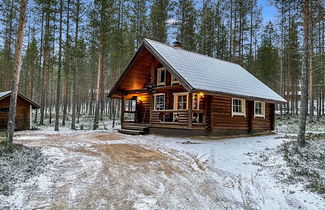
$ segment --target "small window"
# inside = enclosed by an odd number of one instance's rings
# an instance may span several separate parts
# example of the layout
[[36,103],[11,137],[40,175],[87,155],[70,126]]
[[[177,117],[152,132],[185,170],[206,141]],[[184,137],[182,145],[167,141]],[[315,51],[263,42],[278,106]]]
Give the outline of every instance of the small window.
[[265,103],[260,101],[254,101],[254,116],[257,117],[265,117]]
[[192,100],[193,101],[192,106],[193,110],[199,110],[199,95],[197,93],[193,93]]
[[233,98],[232,101],[232,116],[245,116],[245,101],[246,100],[242,99]]
[[0,108],[0,112],[9,112],[9,108]]
[[127,111],[131,111],[129,112],[133,111],[136,111],[136,100],[125,100],[125,105],[124,110]]
[[154,97],[154,109],[157,110],[164,110],[165,108],[165,94],[155,94]]
[[188,98],[188,93],[174,93],[174,109],[177,110],[187,110]]
[[177,84],[181,84],[180,83],[174,75],[171,75],[171,85]]
[[166,68],[162,67],[164,68],[158,68],[157,71],[157,83],[158,87],[160,85],[166,85]]

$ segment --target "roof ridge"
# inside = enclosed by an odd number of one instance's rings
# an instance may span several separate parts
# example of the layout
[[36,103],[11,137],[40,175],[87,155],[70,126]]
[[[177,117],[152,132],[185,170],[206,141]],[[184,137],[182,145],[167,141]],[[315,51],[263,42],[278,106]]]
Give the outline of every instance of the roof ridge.
[[147,41],[150,41],[155,42],[159,44],[164,45],[167,47],[177,50],[181,50],[185,51],[189,53],[196,54],[200,56],[202,56],[210,59],[214,59],[220,61],[225,62],[236,65],[240,66],[242,66],[238,64],[233,62],[228,61],[213,57],[207,55],[201,54],[197,52],[190,51],[182,48],[175,48],[167,44],[161,42],[146,38],[143,38]]

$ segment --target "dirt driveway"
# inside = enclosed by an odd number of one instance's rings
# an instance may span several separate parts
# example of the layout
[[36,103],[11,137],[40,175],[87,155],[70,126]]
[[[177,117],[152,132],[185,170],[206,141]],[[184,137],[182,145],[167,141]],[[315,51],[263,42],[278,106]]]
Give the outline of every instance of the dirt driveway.
[[220,183],[227,179],[234,179],[228,173],[209,168],[190,155],[181,153],[163,146],[158,146],[151,143],[149,137],[137,137],[121,135],[115,132],[84,132],[54,133],[34,132],[20,132],[15,140],[28,146],[40,146],[53,162],[43,174],[24,185],[10,198],[14,201],[13,208],[38,209],[160,209],[226,209],[243,208],[248,204],[236,202],[232,196],[222,191],[223,187]]

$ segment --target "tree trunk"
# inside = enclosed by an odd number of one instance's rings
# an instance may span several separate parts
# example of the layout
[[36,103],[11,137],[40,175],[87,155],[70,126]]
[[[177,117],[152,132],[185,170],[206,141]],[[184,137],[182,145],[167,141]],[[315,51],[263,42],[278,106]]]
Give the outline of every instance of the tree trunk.
[[69,43],[70,39],[69,34],[69,30],[70,12],[70,0],[68,0],[67,3],[67,13],[66,36],[65,51],[64,64],[64,89],[63,106],[63,110],[62,125],[65,126],[66,118],[68,110],[69,90],[69,67],[70,69],[69,60],[70,57],[69,52],[70,54],[68,47],[69,49]]
[[98,129],[100,109],[101,102],[103,93],[104,79],[104,48],[102,39],[100,42],[99,51],[99,60],[98,69],[97,88],[96,96],[95,113],[93,129],[95,130]]
[[61,86],[61,78],[62,60],[62,33],[63,15],[63,0],[60,0],[60,14],[59,33],[59,54],[58,63],[57,88],[56,101],[56,105],[55,110],[56,108],[55,126],[54,130],[57,131],[59,131],[59,120],[60,104]]
[[298,141],[301,146],[305,146],[305,136],[306,124],[306,120],[308,109],[308,74],[310,66],[309,64],[310,58],[310,45],[309,40],[310,42],[309,23],[310,15],[309,0],[304,0],[303,5],[303,19],[304,41],[304,55],[301,79],[301,103],[299,121]]
[[46,105],[48,105],[48,103],[46,104],[48,94],[49,84],[49,72],[50,52],[50,7],[51,7],[50,3],[47,3],[46,20],[45,30],[44,41],[44,52],[43,71],[43,75],[42,88],[41,93],[42,91],[41,97],[40,124],[43,125],[44,123],[44,118],[46,115]]
[[75,20],[76,24],[75,33],[75,53],[74,51],[75,61],[73,70],[73,93],[72,98],[73,96],[72,105],[72,114],[71,129],[75,129],[76,117],[76,113],[77,95],[77,79],[78,61],[78,56],[76,53],[78,46],[78,41],[79,23],[79,16],[80,4],[80,0],[77,0],[76,5],[76,16]]
[[15,61],[14,75],[12,83],[10,102],[9,113],[8,122],[7,133],[8,131],[7,138],[7,143],[6,147],[10,150],[12,149],[13,140],[15,125],[16,110],[17,102],[17,98],[19,85],[19,81],[21,68],[22,60],[21,61],[22,54],[22,50],[24,31],[25,21],[26,12],[27,0],[22,0],[21,2],[20,13],[17,42],[16,46]]

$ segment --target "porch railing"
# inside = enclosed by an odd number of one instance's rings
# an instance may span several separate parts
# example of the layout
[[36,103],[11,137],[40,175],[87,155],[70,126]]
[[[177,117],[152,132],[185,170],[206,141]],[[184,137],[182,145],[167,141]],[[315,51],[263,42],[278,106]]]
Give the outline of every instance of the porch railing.
[[[152,113],[152,123],[164,123],[168,124],[169,123],[174,124],[187,125],[188,123],[188,111],[186,110],[153,110]],[[205,116],[203,111],[201,110],[193,110],[192,113],[192,123],[197,124],[204,124],[205,120]]]

